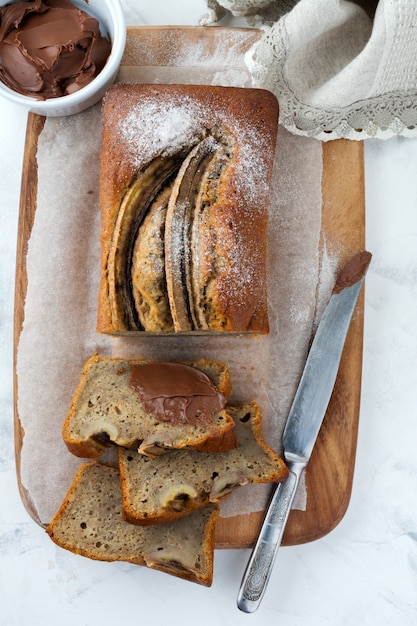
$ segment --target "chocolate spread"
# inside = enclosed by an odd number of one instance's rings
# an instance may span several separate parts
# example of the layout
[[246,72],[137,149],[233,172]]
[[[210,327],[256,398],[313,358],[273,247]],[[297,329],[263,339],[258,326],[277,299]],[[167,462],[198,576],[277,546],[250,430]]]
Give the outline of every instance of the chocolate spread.
[[80,9],[67,0],[34,0],[32,1],[20,1],[0,7],[0,79],[7,86],[17,92],[40,100],[68,95],[80,89],[92,81],[104,66],[111,50],[110,41],[101,35],[98,20]]
[[131,369],[130,385],[138,394],[146,410],[162,421],[174,424],[183,424],[202,425],[211,423],[213,413],[220,411],[225,406],[225,399],[218,391],[208,376],[200,370],[184,364],[172,362],[157,362],[133,365]]
[[366,251],[362,251],[357,254],[346,263],[337,279],[337,280],[332,292],[334,294],[340,293],[344,288],[352,286],[364,277],[372,257],[370,253]]

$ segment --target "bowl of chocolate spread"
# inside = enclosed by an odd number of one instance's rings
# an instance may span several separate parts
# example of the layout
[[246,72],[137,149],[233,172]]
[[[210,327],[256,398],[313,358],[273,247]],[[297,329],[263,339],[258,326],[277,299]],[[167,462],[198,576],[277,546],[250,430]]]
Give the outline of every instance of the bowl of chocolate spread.
[[46,116],[60,116],[78,113],[99,101],[116,77],[124,50],[126,38],[126,27],[120,0],[26,0],[6,1],[0,0],[0,95],[5,97],[35,113]]

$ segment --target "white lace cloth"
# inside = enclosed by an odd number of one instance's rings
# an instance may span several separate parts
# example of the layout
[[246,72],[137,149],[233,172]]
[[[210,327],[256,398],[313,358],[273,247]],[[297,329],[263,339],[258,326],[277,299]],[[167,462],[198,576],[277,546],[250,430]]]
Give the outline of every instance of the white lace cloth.
[[247,63],[252,75],[254,86],[268,88],[276,94],[281,106],[280,122],[291,132],[317,138],[324,141],[341,137],[360,140],[369,137],[388,138],[394,135],[417,136],[417,2],[413,0],[380,0],[373,20],[356,4],[348,0],[273,0],[207,0],[210,11],[209,18],[213,22],[229,11],[234,15],[251,15],[250,24],[259,26],[264,30],[260,41],[248,54]]

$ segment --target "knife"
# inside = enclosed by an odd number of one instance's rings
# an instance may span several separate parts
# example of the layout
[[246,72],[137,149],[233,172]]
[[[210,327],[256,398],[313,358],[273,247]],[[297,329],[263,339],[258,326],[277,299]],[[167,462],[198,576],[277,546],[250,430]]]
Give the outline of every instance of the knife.
[[298,388],[291,407],[283,433],[283,454],[290,474],[286,481],[275,486],[260,533],[244,573],[238,595],[237,604],[239,609],[249,614],[257,610],[265,592],[276,556],[301,476],[309,460],[330,399],[336,378],[345,341],[351,319],[372,255],[366,251],[362,251],[349,260],[339,274],[315,334]]

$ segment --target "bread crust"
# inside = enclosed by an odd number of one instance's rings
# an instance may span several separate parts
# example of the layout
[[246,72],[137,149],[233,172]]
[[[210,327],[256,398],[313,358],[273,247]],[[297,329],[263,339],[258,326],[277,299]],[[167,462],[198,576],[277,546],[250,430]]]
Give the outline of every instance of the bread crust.
[[[205,307],[209,322],[207,331],[265,333],[269,332],[266,285],[266,244],[270,182],[275,151],[278,117],[278,104],[274,95],[267,90],[197,85],[133,85],[115,84],[105,95],[102,112],[102,138],[100,162],[100,200],[102,221],[101,240],[101,276],[98,304],[97,329],[101,333],[120,334],[142,332],[129,327],[113,312],[109,282],[111,272],[110,253],[120,207],[124,197],[135,177],[156,159],[170,158],[187,153],[202,137],[212,134],[223,145],[227,145],[232,153],[216,184],[215,194],[205,209],[206,214],[200,226],[199,245],[195,282],[199,286],[201,306]],[[175,125],[179,126],[177,134],[172,130]]]

